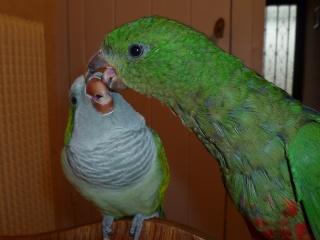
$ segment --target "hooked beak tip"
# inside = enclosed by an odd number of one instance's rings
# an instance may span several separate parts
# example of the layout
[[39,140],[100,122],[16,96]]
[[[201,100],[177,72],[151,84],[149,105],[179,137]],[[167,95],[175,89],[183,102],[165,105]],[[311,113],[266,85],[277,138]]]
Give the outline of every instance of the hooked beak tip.
[[106,67],[107,63],[102,57],[101,54],[101,50],[100,50],[92,56],[87,65],[87,70],[85,74],[86,83],[90,78],[91,78],[94,73],[98,71],[98,70]]

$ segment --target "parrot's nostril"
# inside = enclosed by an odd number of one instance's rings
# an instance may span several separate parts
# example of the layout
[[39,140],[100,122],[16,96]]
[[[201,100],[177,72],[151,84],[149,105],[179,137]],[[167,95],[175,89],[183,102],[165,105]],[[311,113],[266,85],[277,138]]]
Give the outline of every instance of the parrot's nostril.
[[102,95],[97,94],[96,93],[95,98],[97,98],[98,100],[103,97]]

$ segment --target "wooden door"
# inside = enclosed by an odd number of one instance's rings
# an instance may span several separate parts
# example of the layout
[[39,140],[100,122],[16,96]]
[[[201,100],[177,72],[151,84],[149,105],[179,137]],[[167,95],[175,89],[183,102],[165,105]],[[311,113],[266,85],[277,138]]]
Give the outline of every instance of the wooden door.
[[[98,49],[105,34],[118,26],[141,17],[156,15],[167,17],[191,26],[207,35],[227,52],[234,53],[257,70],[261,67],[262,53],[263,15],[264,1],[245,0],[238,3],[231,0],[178,0],[174,1],[164,0],[138,0],[134,1],[122,0],[98,0],[94,1],[84,0],[70,0],[66,3],[58,2],[58,32],[62,33],[60,39],[68,45],[67,52],[59,53],[62,59],[68,58],[68,67],[60,63],[60,68],[65,87],[69,86],[76,77],[84,73],[86,64],[90,58]],[[186,129],[178,118],[172,114],[168,107],[161,105],[157,100],[146,97],[129,90],[122,93],[131,105],[146,118],[147,122],[160,136],[164,144],[170,166],[171,178],[170,185],[165,197],[165,210],[168,218],[191,226],[202,231],[209,233],[219,239],[239,239],[239,235],[246,239],[250,238],[244,222],[234,208],[227,195],[220,177],[220,172],[217,162],[205,149],[193,133]],[[73,224],[77,225],[102,219],[95,207],[78,195],[73,189],[68,187],[64,194],[71,196],[69,203],[60,200],[56,216],[57,227],[65,227],[65,220],[61,219],[61,216],[70,218],[69,225]],[[214,23],[220,18],[224,18],[225,26],[222,38],[213,38]],[[67,103],[61,111],[63,115],[67,115]],[[60,181],[57,186],[67,184]],[[65,213],[59,216],[59,211]]]

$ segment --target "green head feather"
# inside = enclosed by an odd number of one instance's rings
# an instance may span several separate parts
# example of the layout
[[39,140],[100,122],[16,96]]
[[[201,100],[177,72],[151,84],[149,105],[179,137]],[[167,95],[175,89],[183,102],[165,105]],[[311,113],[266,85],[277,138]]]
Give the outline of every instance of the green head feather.
[[[106,36],[102,45],[102,49],[106,61],[114,67],[118,75],[128,87],[132,88],[144,94],[151,95],[162,101],[173,95],[178,95],[187,93],[190,89],[201,88],[206,88],[209,83],[202,80],[206,75],[211,76],[215,76],[217,84],[221,81],[228,79],[225,75],[232,71],[227,71],[230,67],[230,61],[235,65],[241,66],[240,61],[230,56],[212,43],[206,36],[188,27],[174,21],[163,18],[155,17],[143,18],[131,23],[126,24],[116,29]],[[133,56],[130,52],[131,48],[136,45],[142,46],[142,53],[139,57]]]

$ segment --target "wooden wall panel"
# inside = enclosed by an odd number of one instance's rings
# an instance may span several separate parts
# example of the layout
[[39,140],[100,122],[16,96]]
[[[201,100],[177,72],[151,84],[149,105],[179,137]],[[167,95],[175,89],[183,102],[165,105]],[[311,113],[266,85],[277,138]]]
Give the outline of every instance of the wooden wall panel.
[[179,0],[175,1],[165,0],[161,1],[157,0],[153,0],[152,3],[152,15],[154,15],[169,18],[180,22],[185,24],[190,25],[190,18],[191,4],[191,0]]
[[106,34],[115,28],[115,0],[95,0],[94,4],[90,1],[86,0],[84,3],[84,9],[85,7],[84,15],[85,21],[84,25],[85,33],[85,48],[86,64],[93,54],[95,54],[99,50],[101,42]]
[[170,184],[165,196],[165,210],[168,218],[183,223],[188,224],[188,218],[187,211],[189,199],[188,198],[188,130],[182,125],[181,120],[170,111],[167,106],[161,105],[157,100],[153,99],[152,104],[151,127],[158,133],[163,142],[170,168]]
[[256,1],[250,0],[245,0],[243,1],[233,1],[232,8],[232,26],[231,33],[232,31],[231,46],[230,53],[235,56],[239,58],[243,61],[245,65],[253,69],[262,75],[263,51],[264,25],[264,18],[265,0],[260,0]]
[[189,163],[188,186],[188,224],[200,230],[211,234],[219,239],[223,239],[225,228],[225,207],[226,193],[221,178],[220,170],[216,160],[208,152],[194,134],[190,132],[189,135]]
[[[207,35],[216,44],[225,51],[229,52],[230,44],[230,25],[231,11],[230,13],[231,2],[230,0],[226,1],[218,1],[202,0],[198,1],[194,0],[192,2],[191,21],[191,25],[199,31]],[[225,22],[225,26],[222,38],[218,38],[214,36],[213,32],[216,21],[221,17]]]
[[85,21],[86,23],[85,14],[85,0],[68,0],[68,22],[69,50],[70,66],[69,64],[70,78],[70,82],[72,83],[74,79],[83,73],[86,63],[86,57],[85,53],[86,45],[85,38]]
[[55,36],[57,55],[56,63],[57,67],[56,69],[57,75],[51,83],[58,89],[54,97],[55,105],[58,109],[57,117],[51,121],[53,131],[51,135],[51,139],[54,139],[54,145],[55,149],[51,149],[54,154],[52,162],[54,180],[53,187],[54,185],[55,214],[56,228],[60,229],[74,225],[74,212],[71,194],[74,188],[67,181],[61,167],[60,155],[63,144],[64,133],[67,123],[69,106],[68,95],[71,79],[70,81],[69,56],[69,46],[68,42],[69,38],[68,33],[69,30],[68,25],[68,5],[67,1],[56,1],[56,15],[60,16],[56,18],[56,36]]
[[115,21],[116,27],[118,27],[123,24],[129,22],[133,21],[139,18],[144,17],[150,16],[151,11],[150,13],[151,7],[150,0],[138,0],[134,1],[120,0],[116,0],[115,7]]
[[319,96],[320,86],[320,70],[319,66],[320,50],[320,27],[314,28],[315,23],[320,16],[316,17],[316,8],[320,6],[320,0],[308,0],[306,6],[306,18],[304,27],[306,35],[304,45],[300,47],[304,48],[304,71],[302,83],[303,87],[302,97],[303,103],[319,111],[320,111],[320,100]]

